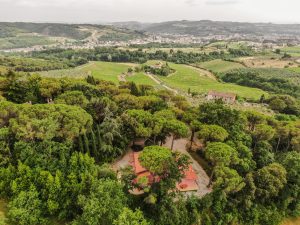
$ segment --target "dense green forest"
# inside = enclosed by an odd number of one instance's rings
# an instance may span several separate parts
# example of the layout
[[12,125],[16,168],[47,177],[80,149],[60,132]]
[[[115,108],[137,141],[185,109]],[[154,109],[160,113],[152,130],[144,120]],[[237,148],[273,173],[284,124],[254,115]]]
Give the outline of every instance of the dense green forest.
[[37,59],[21,57],[10,57],[0,56],[0,65],[6,68],[16,71],[30,72],[43,71],[60,69],[64,69],[75,66],[72,62],[66,60],[62,61],[56,60],[51,60]]
[[[253,111],[240,111],[220,102],[207,102],[194,107],[183,97],[166,90],[156,90],[150,86],[124,82],[117,86],[112,83],[95,79],[89,75],[85,80],[45,78],[35,75],[24,75],[9,70],[0,78],[0,197],[8,202],[7,220],[1,223],[29,225],[49,224],[98,225],[148,224],[171,225],[226,225],[230,224],[253,225],[277,225],[285,218],[300,216],[300,122],[297,116],[292,97],[278,96],[262,100],[273,106],[281,114],[266,115]],[[198,138],[203,145],[195,149],[197,155],[208,165],[207,172],[210,176],[210,185],[214,190],[202,198],[191,195],[187,196],[177,191],[175,184],[183,178],[182,171],[191,165],[189,159],[179,152],[161,146],[169,136],[174,140],[184,138],[190,138],[190,147],[194,148],[194,137]],[[130,61],[143,61],[150,57],[163,57],[163,52],[147,55],[141,51],[122,51],[115,49],[95,49],[92,54],[86,51],[56,50],[34,53],[35,57],[51,60],[59,58],[93,60]],[[125,168],[117,173],[111,168],[111,163],[117,160],[128,151],[128,146],[137,139],[146,140],[146,146],[140,157],[141,164],[155,176],[160,177],[159,181],[150,183],[146,181],[134,182],[136,176],[130,167]],[[169,61],[175,55],[184,61],[203,56],[180,53],[165,56]],[[143,191],[142,195],[133,195],[131,191],[135,188]],[[292,120],[287,114],[296,115]]]
[[254,54],[250,49],[240,50],[229,49],[229,53],[225,53],[224,51],[215,51],[208,53],[184,52],[179,50],[175,51],[171,49],[169,53],[164,51],[160,50],[155,51],[154,53],[150,52],[143,51],[143,49],[133,50],[125,50],[112,47],[110,48],[99,47],[94,49],[84,50],[76,50],[54,49],[36,52],[32,52],[30,56],[35,58],[52,59],[67,59],[71,60],[80,59],[90,61],[98,61],[121,62],[144,63],[149,60],[160,60],[172,62],[180,64],[187,64],[194,63],[216,59],[219,59],[249,55]]
[[279,94],[286,94],[298,97],[300,96],[299,75],[298,73],[282,69],[260,69],[246,68],[244,69],[238,69],[232,70],[220,75],[221,79],[226,82],[238,84],[251,87],[261,88],[260,89]]

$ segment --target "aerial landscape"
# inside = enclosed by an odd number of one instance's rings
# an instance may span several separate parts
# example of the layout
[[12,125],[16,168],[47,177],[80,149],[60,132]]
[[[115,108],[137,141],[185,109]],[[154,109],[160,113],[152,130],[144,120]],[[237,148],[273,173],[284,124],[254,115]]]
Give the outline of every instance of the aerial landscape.
[[276,1],[266,0],[118,0],[88,1],[70,0],[0,0],[0,225],[300,225],[300,15],[298,11],[300,4],[297,0]]

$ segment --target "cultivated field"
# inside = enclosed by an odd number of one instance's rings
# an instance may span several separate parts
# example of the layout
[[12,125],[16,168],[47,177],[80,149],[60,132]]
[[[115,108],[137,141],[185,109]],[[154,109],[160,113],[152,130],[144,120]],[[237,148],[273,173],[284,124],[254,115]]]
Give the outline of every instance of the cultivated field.
[[195,68],[189,66],[170,63],[168,64],[177,71],[173,74],[172,74],[167,77],[159,76],[155,76],[162,81],[167,85],[172,88],[177,89],[186,93],[190,87],[190,91],[206,94],[208,91],[213,90],[224,92],[230,92],[235,93],[240,96],[245,98],[256,99],[260,98],[262,94],[268,95],[267,93],[259,89],[246,87],[233,84],[226,83],[222,83],[212,78],[205,75]]
[[281,49],[281,51],[289,54],[292,56],[296,57],[300,57],[300,46],[294,46],[292,47],[285,47]]
[[291,60],[283,60],[278,58],[262,57],[242,57],[244,58],[239,58],[238,60],[248,67],[253,68],[280,68],[293,67],[297,67],[299,64]]
[[226,61],[220,59],[209,61],[207,62],[203,62],[196,65],[202,68],[206,69],[213,72],[214,73],[220,73],[228,71],[234,69],[244,68],[244,66],[243,65],[239,63]]

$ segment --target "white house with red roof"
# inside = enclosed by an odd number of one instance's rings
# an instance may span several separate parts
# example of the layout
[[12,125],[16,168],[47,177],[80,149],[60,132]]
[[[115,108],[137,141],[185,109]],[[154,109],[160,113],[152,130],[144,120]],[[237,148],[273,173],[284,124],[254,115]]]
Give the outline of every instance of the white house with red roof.
[[235,103],[237,95],[233,93],[225,93],[214,91],[209,91],[207,95],[207,100],[221,100],[226,103],[231,104]]

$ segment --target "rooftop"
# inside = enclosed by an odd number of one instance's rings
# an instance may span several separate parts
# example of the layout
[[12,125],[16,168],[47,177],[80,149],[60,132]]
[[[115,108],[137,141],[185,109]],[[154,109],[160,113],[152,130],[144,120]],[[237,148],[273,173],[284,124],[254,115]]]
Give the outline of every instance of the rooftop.
[[[188,169],[184,172],[184,177],[181,181],[181,182],[176,185],[178,190],[185,192],[188,191],[197,191],[198,189],[197,179],[197,175],[194,170],[192,166],[190,165]],[[136,174],[138,178],[146,176],[150,180],[148,181],[153,182],[154,180],[153,176],[144,168],[141,165],[139,159],[139,154],[142,152],[133,152],[133,160],[132,165]],[[160,179],[154,179],[157,181]]]
[[220,97],[235,98],[236,96],[236,94],[232,93],[225,93],[214,91],[210,91],[209,90],[208,95]]

